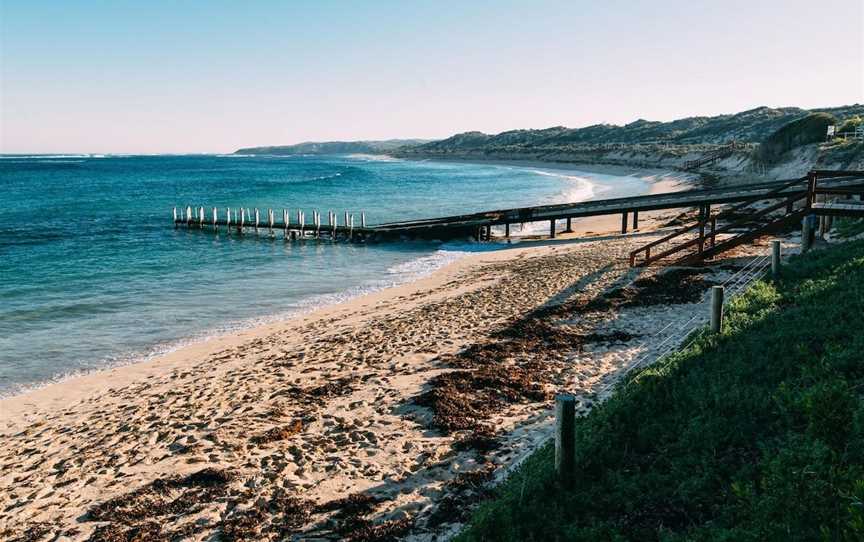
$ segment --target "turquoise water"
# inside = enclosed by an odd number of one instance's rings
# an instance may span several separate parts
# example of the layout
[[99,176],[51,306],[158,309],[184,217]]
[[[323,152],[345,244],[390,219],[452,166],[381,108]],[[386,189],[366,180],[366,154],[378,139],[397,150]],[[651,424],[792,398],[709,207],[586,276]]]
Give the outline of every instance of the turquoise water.
[[463,213],[482,210],[644,193],[644,182],[628,177],[565,174],[549,170],[490,165],[405,161],[359,156],[312,157],[164,156],[5,156],[0,161],[0,395],[14,394],[28,387],[74,374],[141,359],[214,334],[297,313],[421,276],[468,251],[482,249],[477,245],[416,242],[389,244],[352,245],[310,241],[293,243],[251,236],[237,237],[171,227],[171,208],[176,205],[283,208],[307,210],[365,212],[369,223]]

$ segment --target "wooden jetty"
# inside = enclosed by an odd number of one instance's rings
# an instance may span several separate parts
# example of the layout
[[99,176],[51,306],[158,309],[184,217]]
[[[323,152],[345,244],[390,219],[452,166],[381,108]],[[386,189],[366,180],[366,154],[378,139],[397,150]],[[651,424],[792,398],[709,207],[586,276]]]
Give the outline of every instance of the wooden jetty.
[[183,208],[173,208],[174,226],[201,229],[207,228],[217,232],[221,230],[228,234],[236,233],[241,234],[249,233],[264,234],[274,238],[280,234],[285,240],[318,239],[357,241],[365,241],[375,231],[366,225],[366,215],[362,211],[359,215],[359,219],[355,225],[355,214],[346,212],[340,225],[338,212],[328,211],[326,223],[319,211],[315,210],[308,216],[304,210],[297,210],[294,221],[288,209],[266,209],[266,214],[256,208],[227,208],[196,206],[187,206]]
[[[705,247],[705,228],[715,227],[713,239],[723,232],[716,230],[717,215],[712,215],[712,207],[730,204],[739,204],[733,208],[738,211],[759,200],[783,201],[789,213],[796,202],[807,201],[808,195],[814,190],[812,178],[820,179],[820,195],[828,192],[857,194],[864,183],[864,172],[812,172],[809,177],[711,189],[696,189],[670,193],[498,210],[444,217],[367,225],[365,214],[343,213],[328,212],[325,221],[320,212],[296,210],[291,213],[286,209],[260,211],[254,208],[223,208],[195,206],[174,209],[174,227],[207,228],[229,232],[265,234],[274,238],[278,235],[287,240],[314,239],[356,242],[420,239],[432,240],[473,239],[480,241],[492,239],[492,227],[501,227],[504,237],[510,237],[511,225],[539,222],[549,223],[549,236],[554,238],[559,231],[568,231],[574,218],[621,214],[621,233],[638,228],[639,212],[669,209],[700,209],[696,230],[702,230],[700,245]],[[655,250],[653,257],[649,247],[647,260],[654,261],[661,251]]]

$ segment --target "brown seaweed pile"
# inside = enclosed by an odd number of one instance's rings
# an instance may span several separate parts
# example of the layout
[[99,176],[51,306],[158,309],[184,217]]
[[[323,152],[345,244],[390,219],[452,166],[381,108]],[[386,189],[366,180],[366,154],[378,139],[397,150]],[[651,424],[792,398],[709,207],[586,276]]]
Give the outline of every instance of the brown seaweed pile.
[[158,479],[136,490],[96,505],[89,510],[86,517],[87,521],[109,522],[95,529],[89,540],[95,542],[162,540],[172,540],[183,534],[175,532],[164,533],[159,518],[194,513],[224,497],[227,491],[227,485],[232,477],[228,472],[219,469],[207,468],[183,477],[171,477]]

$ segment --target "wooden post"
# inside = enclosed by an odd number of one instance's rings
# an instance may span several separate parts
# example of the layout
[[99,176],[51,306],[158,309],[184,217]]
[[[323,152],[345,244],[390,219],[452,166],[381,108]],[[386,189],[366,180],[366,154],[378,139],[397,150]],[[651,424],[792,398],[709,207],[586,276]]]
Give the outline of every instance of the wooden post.
[[634,210],[633,213],[633,229],[636,230],[638,229],[638,222],[639,214],[638,210]]
[[174,227],[177,228],[178,218],[178,217],[177,206],[173,207],[173,219]]
[[801,252],[804,253],[810,250],[811,246],[811,223],[809,219],[811,215],[808,215],[803,218],[802,223],[802,233],[801,248]]
[[362,212],[361,210],[361,228],[366,229],[366,217],[365,212]]
[[229,206],[227,209],[226,207],[226,229],[229,234],[230,234],[231,218],[231,210]]
[[214,231],[218,231],[218,227],[217,223],[218,217],[218,212],[216,207],[212,207],[212,215],[213,225]]
[[505,223],[505,238],[510,238],[510,225],[509,223]]
[[353,239],[354,217],[353,214],[350,215],[349,230],[349,241],[352,241]]
[[575,479],[575,407],[576,401],[575,396],[568,394],[558,394],[555,401],[555,419],[556,423],[555,440],[555,467],[558,478],[564,487],[571,488]]
[[259,212],[258,208],[254,208],[255,223],[255,227],[256,233],[257,233],[259,226]]
[[192,211],[191,206],[187,206],[186,213],[186,223],[187,227],[191,227],[192,217]]
[[557,238],[556,237],[556,221],[557,220],[554,219],[550,220],[550,237],[553,239]]
[[775,279],[779,276],[780,272],[781,250],[781,242],[778,240],[772,240],[772,256],[771,265],[772,275]]
[[711,225],[710,244],[712,248],[716,245],[716,217],[712,217],[710,223]]
[[314,212],[313,210],[313,218],[315,226],[315,237],[318,238],[320,237],[321,215],[316,209]]
[[724,294],[724,286],[712,286],[711,318],[711,332],[718,335],[722,329]]
[[566,226],[565,233],[571,233],[573,232],[572,225],[572,219],[573,218],[569,217],[566,220]]
[[240,221],[238,227],[238,233],[242,233],[245,222],[246,212],[244,208],[240,208]]
[[200,207],[199,208],[199,227],[203,229],[203,225],[205,217],[204,207],[202,206]]
[[628,225],[628,213],[626,210],[622,215],[622,222],[621,231],[622,235],[627,233]]
[[288,210],[283,208],[283,219],[284,239],[288,239],[290,234],[289,229],[290,216]]
[[338,215],[335,211],[331,212],[332,220],[331,218],[332,230],[331,237],[334,241],[336,237],[336,233],[338,225]]

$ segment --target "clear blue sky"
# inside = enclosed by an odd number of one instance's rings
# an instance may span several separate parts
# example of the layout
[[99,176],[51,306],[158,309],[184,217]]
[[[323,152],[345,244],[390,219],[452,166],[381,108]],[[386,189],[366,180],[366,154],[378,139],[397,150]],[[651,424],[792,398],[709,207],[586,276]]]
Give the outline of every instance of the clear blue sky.
[[814,107],[864,102],[864,4],[863,0],[633,1],[362,1],[76,1],[0,0],[0,78],[0,152],[227,152],[241,146],[293,143],[308,140],[444,137],[467,129],[494,132],[523,127],[576,126],[734,112],[762,105]]

